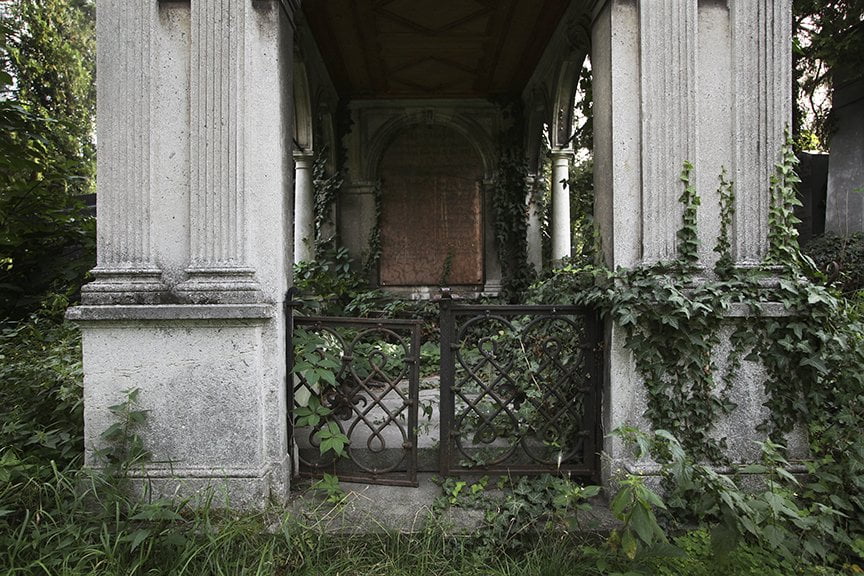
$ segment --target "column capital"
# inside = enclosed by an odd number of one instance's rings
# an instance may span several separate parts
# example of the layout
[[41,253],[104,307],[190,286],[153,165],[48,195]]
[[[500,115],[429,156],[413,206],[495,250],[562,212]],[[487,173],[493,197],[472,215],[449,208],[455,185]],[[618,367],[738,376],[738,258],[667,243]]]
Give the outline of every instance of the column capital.
[[295,150],[293,153],[295,164],[298,168],[309,168],[314,161],[315,153],[311,150]]
[[563,147],[559,148],[553,148],[550,153],[553,162],[570,161],[574,157],[575,153],[572,147]]

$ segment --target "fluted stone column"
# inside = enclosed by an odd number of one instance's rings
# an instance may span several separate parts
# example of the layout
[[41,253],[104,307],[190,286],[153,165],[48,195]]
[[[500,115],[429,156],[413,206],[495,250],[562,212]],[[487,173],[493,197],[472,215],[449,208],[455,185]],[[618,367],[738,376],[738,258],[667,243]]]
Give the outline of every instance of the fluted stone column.
[[661,0],[651,3],[650,9],[641,9],[639,13],[640,39],[640,81],[642,114],[641,133],[642,161],[643,261],[651,262],[673,259],[676,255],[676,233],[681,223],[681,207],[678,201],[681,191],[680,176],[684,161],[695,162],[697,125],[696,118],[696,60],[697,0]]
[[538,189],[538,178],[533,174],[529,174],[526,179],[526,183],[528,190],[526,197],[526,203],[528,207],[527,238],[527,261],[534,269],[538,273],[542,271],[542,216],[540,209],[540,201],[542,198],[543,191]]
[[734,257],[738,266],[753,266],[761,262],[767,252],[767,246],[770,179],[779,160],[779,151],[791,118],[791,26],[789,22],[792,0],[730,0],[729,4],[732,39],[733,80],[733,139],[734,155],[731,177],[737,190],[734,229]]
[[190,265],[187,271],[189,279],[176,290],[191,302],[226,303],[256,302],[260,297],[254,269],[248,264],[247,255],[248,228],[246,202],[247,197],[245,160],[246,66],[245,35],[247,4],[236,0],[193,0],[191,4],[191,138]]
[[140,435],[153,459],[129,471],[131,484],[149,497],[190,497],[212,495],[213,504],[258,508],[287,497],[290,477],[285,317],[282,304],[288,286],[292,256],[291,219],[293,105],[292,101],[293,15],[299,7],[296,0],[215,0],[159,1],[98,0],[97,7],[99,102],[99,266],[82,305],[68,310],[67,317],[81,325],[84,375],[85,466],[99,467],[103,432],[117,422],[110,407],[124,401],[124,390],[137,390],[141,409],[148,413]]
[[552,151],[552,216],[551,220],[552,226],[552,261],[557,261],[571,256],[571,230],[569,176],[569,163],[573,156],[573,149],[557,149]]
[[315,227],[314,204],[313,167],[313,153],[304,151],[294,151],[295,175],[294,206],[294,262],[315,260]]
[[[684,188],[680,176],[685,160],[694,164],[692,179],[702,199],[698,212],[699,256],[704,273],[709,275],[716,255],[712,251],[719,230],[718,175],[724,167],[735,184],[737,213],[733,225],[735,259],[739,266],[757,265],[766,253],[770,178],[790,115],[791,30],[791,0],[729,0],[721,3],[692,0],[596,0],[593,7],[592,60],[594,98],[594,135],[595,213],[607,266],[628,268],[673,259],[677,255],[676,234],[682,224],[682,208],[678,200]],[[606,431],[627,424],[646,428],[644,387],[620,327],[608,321],[603,419]],[[732,460],[740,461],[759,457],[752,447],[760,436],[756,429],[764,413],[763,372],[758,364],[746,363],[741,376],[732,386],[742,408],[718,424],[715,433],[727,435]],[[620,440],[609,436],[604,445],[607,479],[619,467],[642,473],[655,473],[635,461]]]
[[154,183],[152,138],[155,78],[150,63],[154,50],[153,35],[158,16],[156,3],[119,0],[101,0],[96,30],[99,38],[97,89],[98,97],[98,145],[97,176],[98,182],[97,267],[92,271],[96,280],[82,289],[82,302],[89,304],[133,304],[158,302],[165,288],[161,279],[161,271],[154,261],[151,240],[151,206]]

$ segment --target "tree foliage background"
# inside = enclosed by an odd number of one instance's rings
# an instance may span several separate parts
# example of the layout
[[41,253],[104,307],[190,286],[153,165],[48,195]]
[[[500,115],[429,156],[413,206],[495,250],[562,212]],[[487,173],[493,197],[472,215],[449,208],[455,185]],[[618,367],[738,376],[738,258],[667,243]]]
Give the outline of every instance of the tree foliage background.
[[795,82],[793,87],[796,106],[793,119],[793,130],[800,147],[828,149],[832,130],[830,98],[822,99],[835,88],[864,75],[864,0],[793,0],[793,53]]
[[95,7],[92,0],[14,0],[5,3],[0,19],[0,317],[19,317],[34,309],[47,293],[58,290],[74,297],[95,259],[95,218],[85,209],[84,196],[95,191],[95,151],[94,132],[95,108]]

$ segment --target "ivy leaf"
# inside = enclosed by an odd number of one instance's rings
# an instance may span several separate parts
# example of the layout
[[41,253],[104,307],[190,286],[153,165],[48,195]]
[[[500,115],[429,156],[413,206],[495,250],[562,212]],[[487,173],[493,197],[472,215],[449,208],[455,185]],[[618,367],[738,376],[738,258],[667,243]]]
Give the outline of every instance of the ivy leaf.
[[811,356],[801,360],[800,365],[803,366],[810,366],[816,369],[821,375],[825,375],[829,373],[829,369],[821,358],[815,356]]

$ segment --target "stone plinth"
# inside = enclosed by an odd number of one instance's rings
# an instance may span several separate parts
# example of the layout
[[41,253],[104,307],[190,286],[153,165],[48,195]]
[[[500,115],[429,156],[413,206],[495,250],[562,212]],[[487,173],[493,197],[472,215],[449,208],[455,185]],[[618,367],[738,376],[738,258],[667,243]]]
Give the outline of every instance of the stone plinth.
[[[694,164],[691,180],[701,197],[698,226],[700,267],[711,270],[717,256],[712,252],[719,230],[718,175],[725,168],[736,189],[736,216],[731,228],[735,264],[746,267],[760,263],[766,252],[770,180],[791,114],[789,87],[791,70],[791,2],[787,0],[731,0],[727,3],[667,0],[649,4],[617,0],[596,3],[592,31],[595,151],[595,219],[599,226],[606,264],[615,269],[670,260],[677,256],[677,232],[682,224],[682,207],[678,200],[684,188],[679,178],[685,161]],[[645,406],[643,386],[620,329],[607,325],[607,360],[604,426],[607,432],[624,424],[647,426],[642,417]],[[748,366],[735,386],[734,397],[741,399],[741,410],[717,430],[718,436],[735,431],[730,457],[734,460],[754,458],[751,441],[760,437],[755,428],[761,421],[762,376],[756,368]],[[635,466],[618,439],[608,438],[603,450],[610,456],[605,474]]]
[[220,490],[227,488],[231,503],[262,505],[269,497],[286,497],[288,480],[284,380],[279,366],[273,364],[265,340],[278,340],[283,328],[273,305],[175,306],[81,306],[70,311],[69,318],[81,324],[86,379],[84,396],[86,429],[85,464],[94,468],[102,465],[94,453],[105,445],[99,434],[117,420],[107,407],[122,403],[128,390],[139,390],[140,407],[148,412],[140,432],[153,459],[133,468],[131,474],[146,481],[173,478],[172,485],[182,487],[189,478],[196,490],[205,486]]
[[140,477],[139,489],[150,487],[158,493],[189,495],[208,486],[228,491],[216,503],[261,508],[271,497],[286,498],[290,478],[287,437],[285,331],[282,307],[292,261],[291,238],[292,31],[293,1],[192,0],[188,2],[125,2],[108,0],[97,3],[99,130],[98,255],[95,281],[83,289],[83,306],[69,310],[68,317],[81,325],[84,353],[85,441],[87,466],[102,465],[93,455],[103,444],[101,435],[115,420],[107,407],[123,402],[126,390],[138,390],[142,409],[148,412],[141,436],[153,460],[130,474]]

